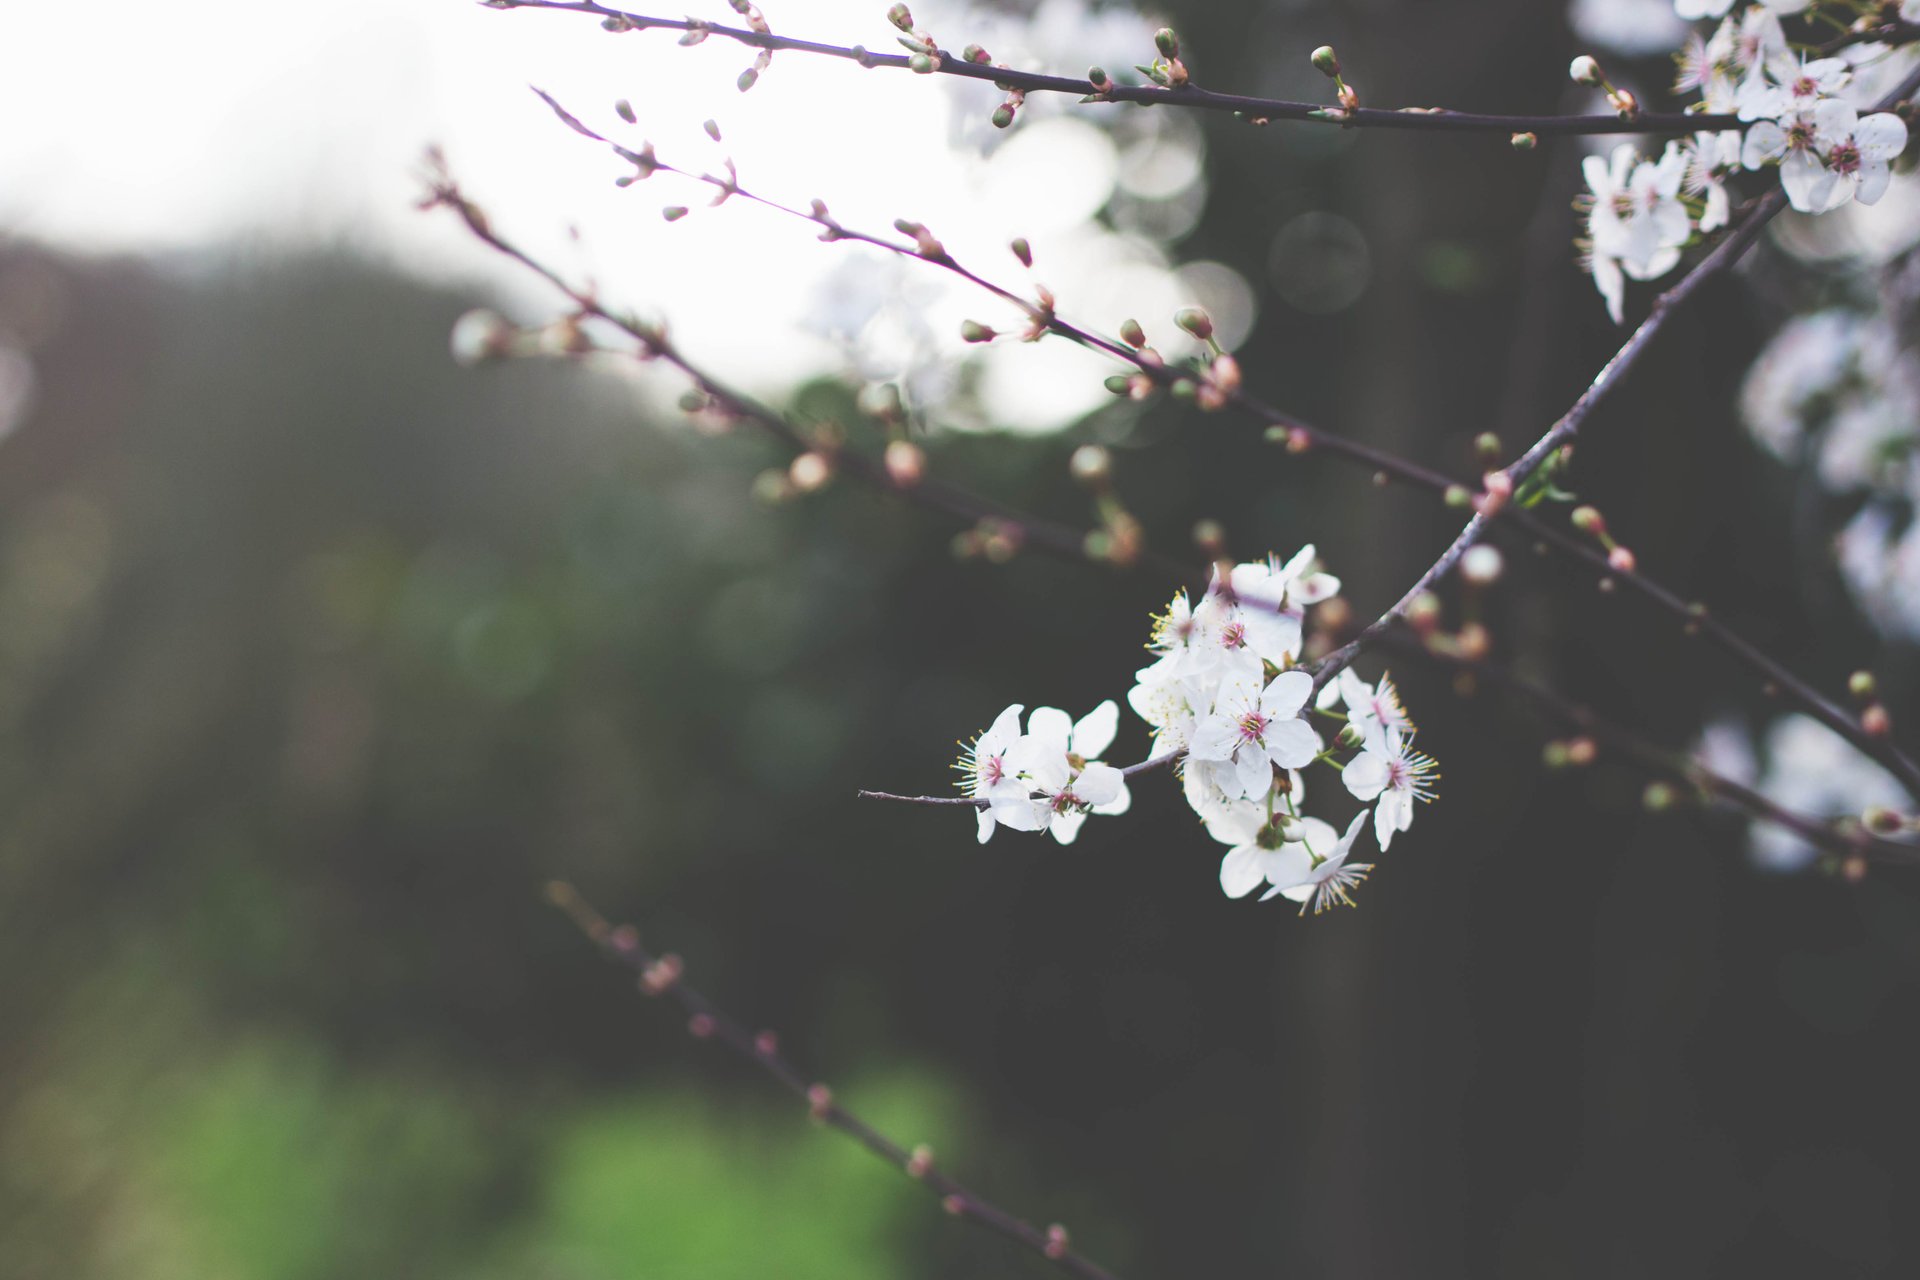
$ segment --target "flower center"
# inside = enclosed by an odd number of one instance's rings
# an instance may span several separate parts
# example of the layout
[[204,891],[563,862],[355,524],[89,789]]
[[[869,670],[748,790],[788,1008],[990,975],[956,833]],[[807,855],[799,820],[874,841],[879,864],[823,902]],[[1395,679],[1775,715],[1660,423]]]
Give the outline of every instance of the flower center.
[[1851,174],[1859,169],[1862,157],[1857,144],[1850,140],[1835,146],[1827,156],[1828,167],[1836,172],[1843,174]]
[[1237,649],[1245,646],[1245,628],[1244,623],[1237,621],[1226,623],[1222,629],[1222,646],[1229,649]]
[[1241,716],[1238,722],[1239,732],[1244,743],[1257,743],[1263,739],[1265,730],[1271,719],[1258,711],[1251,711]]

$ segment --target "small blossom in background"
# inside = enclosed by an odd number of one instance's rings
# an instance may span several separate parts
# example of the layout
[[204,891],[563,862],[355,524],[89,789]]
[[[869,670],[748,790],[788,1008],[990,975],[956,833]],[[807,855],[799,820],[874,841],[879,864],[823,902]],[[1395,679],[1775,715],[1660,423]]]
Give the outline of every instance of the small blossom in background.
[[[1754,745],[1743,728],[1724,722],[1708,727],[1698,747],[1702,761],[1715,771],[1757,789],[1787,809],[1817,817],[1854,818],[1877,806],[1905,812],[1913,803],[1895,778],[1827,727],[1805,715],[1791,714],[1775,720],[1760,743],[1764,765],[1756,768]],[[1819,855],[1817,850],[1783,827],[1757,821],[1750,827],[1749,850],[1755,863],[1769,870],[1788,872],[1804,869]]]

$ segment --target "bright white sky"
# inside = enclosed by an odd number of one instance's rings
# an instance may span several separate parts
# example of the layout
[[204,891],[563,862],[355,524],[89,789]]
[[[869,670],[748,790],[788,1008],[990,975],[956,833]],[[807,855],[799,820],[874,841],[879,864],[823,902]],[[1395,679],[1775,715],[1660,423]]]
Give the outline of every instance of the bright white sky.
[[[882,231],[899,215],[926,221],[958,256],[1007,284],[1023,277],[1004,245],[1016,234],[1033,241],[1039,276],[1061,292],[1065,311],[1111,331],[1131,307],[1165,347],[1174,347],[1170,312],[1192,300],[1150,248],[1089,223],[1114,188],[1118,164],[1107,135],[1077,121],[1035,112],[990,159],[954,139],[981,136],[994,91],[783,53],[749,94],[732,87],[752,52],[720,39],[681,49],[670,32],[607,34],[585,15],[485,9],[470,0],[331,0],[323,5],[221,0],[13,4],[0,26],[0,228],[78,250],[154,251],[226,244],[283,245],[347,240],[424,275],[501,283],[516,319],[546,318],[549,300],[468,240],[449,215],[416,213],[418,159],[428,142],[443,145],[461,182],[509,234],[552,263],[598,278],[610,297],[671,320],[685,347],[722,371],[767,389],[836,359],[834,346],[798,334],[802,312],[820,309],[822,281],[858,251],[816,243],[809,228],[736,202],[709,212],[702,189],[668,175],[619,191],[615,157],[564,129],[526,87],[541,85],[593,126],[633,144],[650,139],[664,160],[701,170],[733,155],[748,187],[797,205],[819,195],[845,223]],[[1101,402],[1105,362],[1053,342],[995,350],[988,386],[1018,382],[1020,394],[988,397],[1008,426],[1041,427]],[[1078,30],[1069,0],[1052,0],[1036,26],[997,33],[917,4],[922,21],[951,46],[975,37],[1009,61],[987,35],[1067,46],[1083,71],[1086,47],[1125,41],[1112,65],[1149,60],[1151,19],[1109,20]],[[892,45],[883,0],[771,0],[774,29],[840,44]],[[930,331],[955,349],[962,317],[1012,327],[1008,310],[977,294],[936,290],[918,307]],[[693,0],[695,14],[737,23],[722,0]],[[641,124],[623,128],[611,107],[618,97],[632,102]],[[694,215],[670,226],[658,214],[665,204],[693,205]],[[725,131],[721,147],[701,131],[709,117]],[[1026,56],[1065,69],[1044,47]]]

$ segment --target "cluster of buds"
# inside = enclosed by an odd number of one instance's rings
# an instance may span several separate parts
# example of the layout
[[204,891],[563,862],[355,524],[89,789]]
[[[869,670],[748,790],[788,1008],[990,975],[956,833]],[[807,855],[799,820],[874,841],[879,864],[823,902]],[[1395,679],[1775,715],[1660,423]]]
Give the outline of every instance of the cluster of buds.
[[890,6],[887,15],[888,21],[903,34],[895,38],[910,53],[908,68],[917,74],[931,75],[941,69],[943,62],[936,40],[931,34],[918,28],[908,7],[901,2]]
[[1341,64],[1334,49],[1330,46],[1320,46],[1310,55],[1313,66],[1333,81],[1337,103],[1342,113],[1352,113],[1359,108],[1359,99],[1353,87],[1343,79]]

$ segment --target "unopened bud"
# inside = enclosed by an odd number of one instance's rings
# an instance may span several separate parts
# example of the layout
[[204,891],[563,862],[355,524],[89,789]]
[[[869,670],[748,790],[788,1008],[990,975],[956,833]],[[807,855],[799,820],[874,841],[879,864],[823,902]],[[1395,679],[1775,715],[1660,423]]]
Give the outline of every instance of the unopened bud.
[[1119,396],[1129,396],[1132,392],[1132,380],[1129,375],[1121,374],[1114,374],[1106,377],[1103,384],[1110,393]]
[[1513,492],[1513,483],[1509,474],[1503,470],[1495,470],[1487,473],[1483,478],[1484,497],[1480,507],[1481,511],[1489,515],[1495,514],[1505,506]]
[[1069,1247],[1069,1238],[1067,1229],[1063,1225],[1055,1223],[1049,1226],[1043,1251],[1047,1258],[1057,1260],[1065,1256]]
[[1313,66],[1329,78],[1338,76],[1342,69],[1335,51],[1332,47],[1323,45],[1313,51],[1310,57]]
[[1010,245],[1010,250],[1021,263],[1025,267],[1031,268],[1033,259],[1030,244],[1025,238],[1015,238]]
[[741,93],[749,90],[756,84],[760,74],[755,68],[749,67],[741,72],[736,81],[737,88]]
[[1489,465],[1499,462],[1504,455],[1502,444],[1497,434],[1489,431],[1480,433],[1475,437],[1473,445],[1476,456],[1484,464]]
[[914,28],[914,22],[909,9],[905,4],[897,3],[890,7],[887,13],[887,17],[891,24],[901,31],[911,33]]
[[1635,571],[1637,564],[1636,558],[1631,549],[1623,545],[1616,545],[1610,551],[1608,557],[1609,566],[1618,573],[1630,573]]
[[807,1092],[807,1100],[810,1114],[817,1119],[825,1119],[834,1106],[831,1088],[823,1083],[816,1083],[809,1086]]
[[1677,803],[1679,798],[1676,790],[1671,784],[1657,781],[1648,784],[1642,795],[1642,802],[1645,809],[1650,812],[1662,812],[1673,808]]
[[1536,148],[1538,140],[1536,134],[1532,132],[1517,132],[1511,135],[1510,143],[1514,150],[1521,151],[1530,151]]
[[1172,29],[1162,27],[1155,32],[1153,38],[1156,48],[1163,57],[1170,59],[1178,59],[1180,52],[1180,47],[1178,37]]
[[662,216],[668,222],[674,222],[686,217],[689,211],[686,206],[676,206],[663,207]]
[[1438,626],[1442,617],[1442,603],[1433,592],[1422,592],[1409,605],[1405,614],[1407,622],[1414,631],[1424,637],[1431,635]]
[[934,1164],[934,1152],[928,1144],[918,1144],[912,1149],[904,1169],[911,1178],[922,1179]]
[[754,1040],[754,1051],[762,1056],[774,1056],[778,1050],[778,1037],[775,1031],[768,1029],[757,1033]]
[[1076,449],[1070,459],[1070,473],[1076,481],[1089,486],[1103,486],[1111,479],[1111,458],[1108,450],[1098,445],[1083,445]]
[[1197,548],[1210,559],[1219,559],[1224,555],[1226,536],[1224,528],[1219,522],[1211,519],[1203,519],[1194,526],[1192,537]]
[[1589,505],[1583,505],[1574,509],[1570,516],[1570,521],[1575,529],[1587,534],[1596,536],[1604,533],[1606,529],[1604,518],[1597,508]]
[[1491,545],[1479,544],[1468,549],[1461,559],[1461,575],[1467,582],[1477,587],[1487,587],[1496,582],[1503,572],[1504,562],[1500,551]]
[[991,113],[990,122],[995,128],[1002,129],[1009,128],[1014,121],[1015,117],[1014,109],[1009,105],[1003,103]]
[[1214,359],[1209,368],[1212,383],[1222,391],[1229,393],[1239,390],[1242,381],[1240,368],[1236,359],[1231,354],[1221,354]]
[[971,63],[985,64],[991,61],[990,55],[978,43],[970,43],[962,50],[962,57],[964,61]]
[[830,464],[823,454],[811,450],[797,455],[789,466],[788,477],[795,489],[803,493],[816,491],[826,484],[831,474]]
[[1623,117],[1631,117],[1638,114],[1640,108],[1636,95],[1629,90],[1621,89],[1612,92],[1609,96],[1611,103],[1619,115]]
[[995,330],[988,326],[972,320],[964,320],[961,326],[961,335],[964,341],[970,343],[984,343],[993,341],[998,336]]
[[637,124],[637,116],[629,101],[623,98],[616,101],[615,106],[616,114],[625,122],[629,124]]
[[1461,627],[1455,638],[1456,651],[1461,658],[1473,662],[1481,661],[1488,656],[1492,649],[1491,634],[1485,626],[1478,622],[1468,622]]
[[1860,721],[1862,730],[1871,737],[1887,737],[1891,731],[1891,717],[1884,705],[1876,703],[1863,710]]
[[1566,743],[1558,741],[1550,741],[1542,747],[1542,762],[1548,769],[1557,770],[1565,768],[1568,763]]
[[957,1194],[949,1194],[942,1199],[942,1209],[950,1215],[955,1217],[964,1216],[967,1211],[967,1201],[961,1196]]
[[1898,813],[1885,807],[1875,806],[1867,809],[1862,816],[1863,825],[1872,834],[1878,837],[1887,838],[1900,834],[1906,824],[1905,819]]
[[1877,682],[1871,671],[1861,670],[1851,674],[1848,681],[1848,690],[1853,697],[1863,702],[1871,701],[1877,695]]
[[705,1039],[710,1037],[717,1027],[713,1018],[710,1014],[702,1012],[690,1016],[688,1024],[688,1032],[694,1039]]
[[1842,878],[1852,884],[1858,884],[1866,878],[1869,869],[1866,859],[1858,854],[1850,855],[1841,862],[1840,871]]
[[1590,56],[1582,55],[1572,60],[1568,73],[1571,80],[1577,84],[1597,87],[1605,82],[1604,74],[1598,62]]
[[1590,737],[1582,736],[1567,741],[1567,759],[1569,764],[1576,767],[1590,766],[1597,758],[1598,748],[1594,740]]
[[1205,341],[1211,338],[1214,331],[1211,319],[1204,310],[1197,308],[1186,308],[1176,313],[1175,321],[1178,326],[1200,340]]
[[510,355],[517,331],[501,315],[488,310],[474,310],[464,314],[454,323],[449,340],[453,359],[461,365],[470,366]]
[[919,483],[925,472],[925,452],[917,445],[907,440],[896,440],[889,443],[884,453],[884,465],[889,477],[895,485],[901,488],[910,488]]
[[1119,336],[1125,344],[1136,349],[1144,347],[1146,343],[1146,339],[1143,328],[1135,319],[1129,318],[1122,322],[1119,329]]
[[1288,430],[1286,447],[1289,453],[1296,454],[1302,454],[1308,451],[1312,446],[1312,434],[1304,427],[1293,427]]
[[938,69],[938,62],[932,55],[921,53],[916,53],[909,60],[909,68],[914,74],[929,75]]

